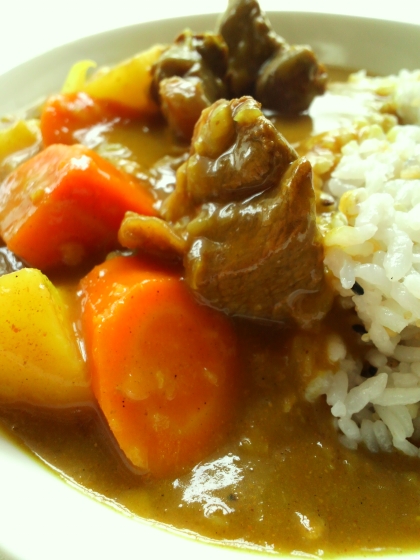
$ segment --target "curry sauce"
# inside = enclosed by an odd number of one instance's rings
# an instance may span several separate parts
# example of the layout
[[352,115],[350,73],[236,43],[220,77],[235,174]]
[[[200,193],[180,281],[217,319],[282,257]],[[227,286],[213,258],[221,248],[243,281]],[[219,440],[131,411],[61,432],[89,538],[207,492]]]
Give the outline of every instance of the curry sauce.
[[[125,464],[96,407],[55,412],[1,408],[2,422],[33,452],[81,487],[103,495],[113,502],[144,518],[158,521],[173,528],[187,530],[220,543],[262,550],[288,553],[296,551],[318,555],[326,555],[407,550],[416,548],[420,513],[420,478],[416,459],[396,454],[372,454],[363,449],[352,451],[339,444],[326,402],[308,403],[303,396],[303,389],[313,372],[326,366],[324,342],[330,331],[328,318],[314,333],[276,330],[241,322],[236,323],[243,359],[243,383],[235,416],[228,438],[219,448],[190,472],[175,479],[155,480],[137,475]],[[333,309],[334,324],[347,342],[357,348],[358,338],[351,326],[355,318]]]
[[[309,331],[261,325],[238,319],[232,319],[240,344],[242,381],[228,435],[214,452],[190,471],[176,478],[159,480],[137,474],[123,457],[96,406],[51,411],[7,406],[0,407],[1,421],[13,437],[68,479],[85,489],[102,495],[139,516],[225,544],[264,551],[289,553],[296,551],[317,556],[414,550],[418,545],[420,517],[420,478],[417,459],[398,454],[370,453],[361,446],[356,452],[340,445],[328,406],[321,398],[313,404],[305,399],[305,387],[317,374],[330,368],[325,342],[330,334],[339,333],[353,353],[362,357],[360,336],[354,326],[358,321],[354,313],[335,304],[325,319]],[[175,142],[162,122],[126,122],[113,126],[88,130],[84,138],[100,151],[105,150],[137,176],[148,173],[157,161],[168,155],[183,159],[189,147]],[[293,120],[276,118],[276,124],[292,143],[298,143],[318,127],[316,113]],[[76,294],[77,284],[85,269],[69,277],[57,275],[51,279],[66,292],[75,325],[79,322],[79,304]],[[169,190],[172,176],[161,164],[158,184],[164,193]]]

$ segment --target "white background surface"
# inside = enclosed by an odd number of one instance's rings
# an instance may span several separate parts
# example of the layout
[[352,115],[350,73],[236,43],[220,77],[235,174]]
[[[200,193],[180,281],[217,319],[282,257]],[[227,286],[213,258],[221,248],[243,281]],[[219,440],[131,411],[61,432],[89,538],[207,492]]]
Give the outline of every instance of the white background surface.
[[[0,0],[0,74],[22,62],[57,46],[91,34],[140,22],[191,14],[220,12],[225,9],[228,0],[64,0]],[[293,2],[282,0],[259,0],[264,10],[314,11],[356,15],[409,22],[420,23],[420,0],[390,0],[383,2],[372,0],[293,0]]]

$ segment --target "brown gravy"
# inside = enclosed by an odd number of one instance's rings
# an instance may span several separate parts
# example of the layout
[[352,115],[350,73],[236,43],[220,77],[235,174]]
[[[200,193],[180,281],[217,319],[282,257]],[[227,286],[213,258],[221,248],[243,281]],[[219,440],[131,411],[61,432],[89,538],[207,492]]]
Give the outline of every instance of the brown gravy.
[[[362,447],[355,453],[339,444],[328,407],[322,399],[311,405],[304,399],[304,387],[316,372],[329,367],[325,349],[325,337],[334,329],[339,331],[348,345],[358,352],[358,336],[351,328],[356,318],[335,306],[325,321],[309,333],[258,326],[236,321],[243,357],[243,382],[238,409],[226,443],[190,472],[174,480],[154,480],[136,475],[125,463],[96,408],[53,411],[0,407],[0,419],[11,436],[81,487],[94,491],[127,508],[135,514],[230,545],[289,553],[295,551],[316,555],[363,553],[393,550],[414,550],[418,545],[420,478],[418,460],[398,454],[371,454]],[[162,124],[150,126],[131,123],[104,133],[108,143],[125,145],[127,157],[138,164],[140,173],[166,154],[180,155],[186,147],[174,147]],[[293,143],[309,135],[315,126],[316,114],[291,121],[277,119],[277,124],[286,137]],[[67,287],[70,300],[75,301],[76,279],[55,278],[56,282]],[[76,321],[78,312],[75,305],[73,314]],[[344,76],[333,72],[334,79]]]
[[[302,390],[307,376],[314,374],[307,368],[327,366],[320,350],[328,332],[327,321],[314,333],[285,332],[237,323],[244,359],[244,380],[239,408],[227,442],[191,472],[174,480],[155,481],[135,475],[124,464],[96,409],[63,411],[59,414],[27,410],[1,409],[0,416],[4,424],[36,454],[80,486],[102,494],[136,514],[181,529],[185,529],[215,540],[241,546],[256,545],[262,549],[288,552],[299,550],[308,553],[347,554],[365,551],[416,547],[419,515],[420,476],[418,472],[418,460],[397,454],[372,454],[361,448],[356,452],[339,445],[327,405],[322,401],[311,404],[304,400]],[[348,342],[357,343],[351,329],[352,317],[340,316],[336,308],[333,318]]]

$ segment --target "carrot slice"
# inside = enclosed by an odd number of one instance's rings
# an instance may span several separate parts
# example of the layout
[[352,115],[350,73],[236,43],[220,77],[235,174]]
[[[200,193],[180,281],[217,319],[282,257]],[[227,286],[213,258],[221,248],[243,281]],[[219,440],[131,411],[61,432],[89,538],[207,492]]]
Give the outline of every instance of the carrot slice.
[[100,123],[113,123],[136,116],[136,111],[112,101],[101,99],[95,99],[83,92],[72,93],[55,95],[48,98],[42,110],[40,124],[43,141],[46,146],[56,143],[71,144],[78,142],[77,132],[91,127]]
[[21,165],[9,175],[0,187],[0,232],[9,249],[36,268],[45,269],[61,264],[78,265],[87,255],[111,250],[118,247],[117,233],[122,219],[126,211],[131,210],[140,214],[155,215],[152,196],[144,184],[136,181],[90,150],[80,144],[70,146],[54,144]]
[[134,257],[117,257],[95,268],[81,282],[84,335],[95,395],[114,435],[126,457],[136,466],[156,477],[173,476],[194,465],[212,451],[222,438],[229,423],[238,389],[238,354],[236,337],[230,322],[223,314],[197,303],[175,267],[160,265],[150,259]]

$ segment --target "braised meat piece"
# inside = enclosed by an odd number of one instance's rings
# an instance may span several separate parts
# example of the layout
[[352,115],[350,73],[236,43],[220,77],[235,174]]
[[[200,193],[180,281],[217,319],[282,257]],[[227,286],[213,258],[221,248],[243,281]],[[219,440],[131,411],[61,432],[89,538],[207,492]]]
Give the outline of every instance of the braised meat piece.
[[256,0],[230,0],[226,11],[220,20],[218,30],[228,45],[228,67],[226,79],[230,94],[237,97],[253,93],[256,79],[261,66],[272,54],[285,44],[285,41],[274,32],[268,19],[262,11]]
[[188,140],[191,138],[195,124],[203,109],[210,105],[210,101],[205,94],[202,81],[198,78],[193,76],[185,78],[176,76],[160,81],[159,94],[161,111],[167,122],[170,128],[179,139]]
[[315,96],[321,94],[325,91],[327,76],[324,66],[319,64],[312,50],[306,46],[291,46],[281,37],[274,32],[269,21],[260,8],[257,0],[230,0],[228,8],[222,18],[218,29],[228,45],[228,66],[226,81],[231,96],[252,95],[261,102],[264,108],[273,110],[283,114],[296,114],[306,110]]
[[258,75],[255,88],[255,96],[261,102],[263,106],[284,114],[298,114],[307,110],[315,97],[324,93],[327,80],[327,74],[323,65],[319,64],[312,50],[306,46],[287,46],[286,48],[280,49],[262,66]]
[[177,187],[163,205],[162,211],[165,218],[173,222],[185,214],[189,214],[199,204],[211,201],[223,201],[243,199],[277,185],[288,166],[297,156],[295,151],[267,118],[262,113],[260,104],[250,97],[231,100],[219,100],[203,112],[196,126],[191,145],[190,157],[178,173]]
[[119,241],[122,246],[131,249],[136,249],[140,247],[143,252],[156,255],[170,259],[176,258],[185,253],[187,247],[186,242],[175,230],[172,226],[165,221],[159,218],[141,215],[134,212],[128,211],[125,216],[121,227],[118,234]]
[[200,300],[231,315],[263,320],[282,322],[294,320],[303,326],[320,317],[327,311],[329,302],[324,301],[323,252],[317,230],[311,165],[306,159],[298,157],[295,151],[262,113],[260,104],[248,96],[230,101],[220,100],[202,113],[195,129],[189,158],[178,169],[175,189],[162,204],[161,214],[164,219],[127,215],[120,229],[120,240],[124,246],[184,259],[185,279]]
[[194,34],[186,29],[161,56],[152,69],[153,78],[152,87],[152,93],[160,104],[162,112],[175,134],[183,139],[190,140],[194,126],[200,115],[202,110],[218,99],[226,95],[226,89],[223,81],[227,66],[227,47],[221,36],[210,33]]
[[251,95],[261,102],[264,108],[284,114],[296,114],[306,110],[315,96],[324,93],[327,77],[325,69],[317,60],[311,49],[306,46],[292,46],[274,32],[269,21],[256,0],[229,0],[229,5],[218,26],[217,33],[194,34],[187,29],[162,54],[152,69],[152,93],[160,105],[162,113],[176,136],[184,140],[190,140],[195,125],[202,111],[218,99]]
[[199,217],[191,222],[188,229],[195,239],[184,260],[187,281],[201,299],[215,307],[225,310],[228,314],[274,321],[286,321],[292,318],[302,324],[313,319],[312,310],[307,314],[305,299],[313,293],[319,291],[323,281],[323,253],[316,226],[311,164],[301,157],[290,164],[283,177],[276,186],[248,200],[219,207],[211,205],[203,208]]

